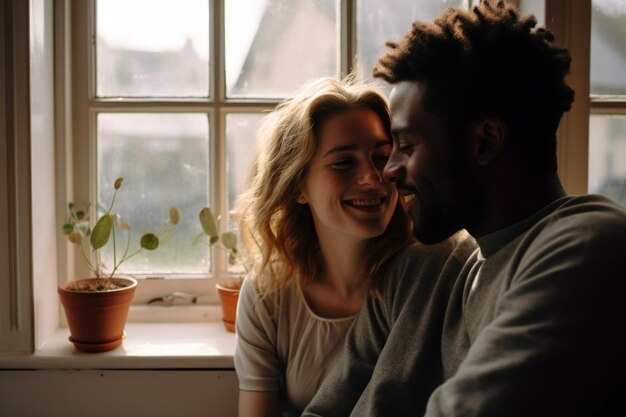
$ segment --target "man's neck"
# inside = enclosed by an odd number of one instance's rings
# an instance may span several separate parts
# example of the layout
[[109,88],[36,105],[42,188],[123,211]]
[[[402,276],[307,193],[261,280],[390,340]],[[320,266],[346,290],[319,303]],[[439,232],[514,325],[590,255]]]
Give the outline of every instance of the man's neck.
[[540,176],[517,177],[517,181],[498,181],[494,183],[483,202],[483,213],[482,220],[467,230],[476,238],[505,228],[533,215],[554,201],[567,195],[566,194],[556,174],[557,173]]

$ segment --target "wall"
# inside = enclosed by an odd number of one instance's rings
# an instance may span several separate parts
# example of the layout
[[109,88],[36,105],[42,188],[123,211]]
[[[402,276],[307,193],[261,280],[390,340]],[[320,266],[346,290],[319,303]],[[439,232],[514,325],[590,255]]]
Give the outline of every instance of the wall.
[[51,417],[157,417],[162,416],[201,417],[236,417],[238,412],[237,405],[238,392],[236,373],[232,370],[100,370],[5,370],[0,372],[0,415],[10,417],[46,416]]

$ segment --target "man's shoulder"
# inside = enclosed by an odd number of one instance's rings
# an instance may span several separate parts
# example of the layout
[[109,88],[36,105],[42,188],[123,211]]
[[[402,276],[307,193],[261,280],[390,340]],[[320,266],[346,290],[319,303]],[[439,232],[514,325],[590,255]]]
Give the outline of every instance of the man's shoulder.
[[415,242],[405,248],[390,262],[389,271],[386,282],[386,286],[397,287],[426,285],[426,281],[433,283],[441,279],[443,275],[448,276],[455,281],[465,265],[472,262],[477,252],[478,246],[474,238],[466,230],[460,230],[445,240],[435,244],[426,245],[419,242]]
[[433,244],[424,244],[417,241],[408,246],[398,254],[396,261],[400,264],[405,263],[409,264],[422,262],[430,260],[445,260],[449,258],[454,258],[460,260],[464,260],[477,250],[478,246],[476,241],[466,230],[462,229],[446,239],[440,242]]
[[548,234],[570,234],[589,239],[608,239],[615,238],[622,241],[626,240],[626,210],[613,201],[603,196],[590,194],[590,195],[573,196],[563,199],[561,204],[538,225]]
[[622,262],[623,254],[626,243],[626,210],[611,200],[599,195],[583,195],[563,198],[558,203],[555,209],[541,219],[524,234],[518,244],[515,244],[517,255],[511,254],[511,258],[519,258],[520,262],[533,263],[541,261],[562,263],[566,262],[584,265],[606,264],[609,268],[617,262]]

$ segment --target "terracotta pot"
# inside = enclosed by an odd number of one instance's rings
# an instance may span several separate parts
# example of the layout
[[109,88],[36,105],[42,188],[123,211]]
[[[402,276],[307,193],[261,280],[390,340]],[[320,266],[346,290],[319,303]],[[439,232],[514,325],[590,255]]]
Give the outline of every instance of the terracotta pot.
[[70,340],[78,350],[89,352],[100,352],[112,350],[121,345],[130,304],[133,298],[138,282],[132,278],[112,278],[112,283],[117,284],[120,288],[103,291],[79,290],[97,282],[97,278],[89,278],[68,282],[59,286],[58,291],[66,315],[71,336]]
[[242,281],[241,279],[233,279],[216,283],[216,290],[220,298],[222,308],[224,325],[227,331],[235,332],[235,326],[237,305]]

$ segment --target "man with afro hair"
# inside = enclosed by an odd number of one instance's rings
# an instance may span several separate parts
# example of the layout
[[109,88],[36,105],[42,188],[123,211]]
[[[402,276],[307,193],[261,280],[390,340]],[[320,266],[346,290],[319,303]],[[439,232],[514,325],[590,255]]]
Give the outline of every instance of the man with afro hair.
[[374,66],[374,76],[393,84],[390,101],[394,147],[384,172],[385,180],[395,182],[414,221],[414,235],[426,245],[438,242],[463,228],[478,240],[479,249],[469,258],[456,282],[451,285],[442,317],[427,316],[430,327],[425,331],[423,314],[405,314],[407,305],[421,305],[430,315],[435,298],[410,290],[416,276],[401,276],[387,283],[380,298],[369,298],[348,335],[341,364],[330,374],[303,415],[308,416],[508,416],[626,416],[626,358],[623,341],[626,336],[626,211],[605,197],[594,195],[567,196],[557,175],[556,132],[563,113],[570,109],[575,94],[565,82],[571,59],[568,50],[557,45],[551,31],[537,27],[534,16],[522,16],[510,3],[487,0],[469,10],[449,8],[431,23],[415,22],[400,41],[386,43],[389,49]]

